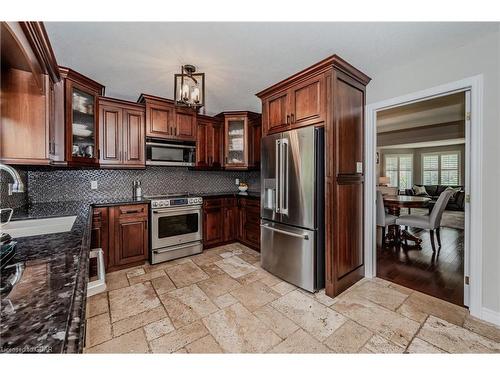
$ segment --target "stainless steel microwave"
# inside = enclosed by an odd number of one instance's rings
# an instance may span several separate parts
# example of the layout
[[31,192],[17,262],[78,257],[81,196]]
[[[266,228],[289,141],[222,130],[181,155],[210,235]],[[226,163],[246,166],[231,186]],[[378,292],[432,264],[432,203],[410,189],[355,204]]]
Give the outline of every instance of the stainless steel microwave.
[[165,141],[154,139],[146,139],[146,165],[169,166],[195,166],[196,147],[194,142],[179,142]]

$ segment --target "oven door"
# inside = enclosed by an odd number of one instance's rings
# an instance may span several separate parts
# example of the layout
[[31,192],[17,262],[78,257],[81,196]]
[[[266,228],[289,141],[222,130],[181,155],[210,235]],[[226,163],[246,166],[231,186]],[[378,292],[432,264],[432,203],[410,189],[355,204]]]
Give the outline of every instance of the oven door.
[[157,209],[152,209],[152,250],[194,241],[201,241],[202,237],[202,215],[201,206],[190,206],[188,207],[176,207]]

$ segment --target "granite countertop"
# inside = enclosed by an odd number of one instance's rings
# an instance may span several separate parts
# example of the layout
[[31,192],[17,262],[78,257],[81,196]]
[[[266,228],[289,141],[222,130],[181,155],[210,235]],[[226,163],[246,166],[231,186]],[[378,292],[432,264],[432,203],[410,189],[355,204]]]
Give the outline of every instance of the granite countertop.
[[17,241],[16,254],[12,263],[24,262],[25,269],[21,280],[6,297],[2,297],[0,309],[0,352],[9,352],[78,353],[83,351],[84,335],[83,323],[84,321],[90,244],[91,210],[93,205],[107,205],[141,203],[147,203],[147,200],[135,200],[130,198],[101,200],[94,202],[56,202],[36,204],[14,210],[13,220],[32,219],[76,215],[75,223],[69,232],[49,234],[15,239]]
[[238,192],[240,191],[234,191],[230,192],[216,192],[204,193],[196,194],[204,198],[215,197],[244,197],[251,198],[260,199],[261,195],[261,193],[256,191]]

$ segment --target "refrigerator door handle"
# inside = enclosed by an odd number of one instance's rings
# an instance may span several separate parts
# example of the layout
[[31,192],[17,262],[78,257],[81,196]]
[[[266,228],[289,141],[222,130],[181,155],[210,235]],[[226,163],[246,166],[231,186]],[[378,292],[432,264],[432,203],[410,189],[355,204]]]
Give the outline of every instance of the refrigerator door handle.
[[280,156],[281,158],[281,140],[277,138],[275,146],[275,174],[276,178],[275,189],[275,211],[276,213],[280,213],[280,191],[281,163]]
[[261,227],[273,231],[284,234],[294,237],[301,238],[305,240],[309,240],[309,238],[308,234],[299,234],[290,232],[272,227],[267,224],[261,224]]
[[289,144],[288,139],[284,138],[281,142],[281,162],[280,185],[280,213],[285,214],[283,215],[288,215],[288,199],[289,181],[288,160],[288,156]]

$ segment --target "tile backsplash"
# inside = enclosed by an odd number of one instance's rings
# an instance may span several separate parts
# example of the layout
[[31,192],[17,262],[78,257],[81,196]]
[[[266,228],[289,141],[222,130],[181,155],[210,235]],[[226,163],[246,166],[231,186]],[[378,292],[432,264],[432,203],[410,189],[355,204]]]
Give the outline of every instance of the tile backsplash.
[[[249,190],[255,191],[260,189],[260,175],[258,171],[196,171],[181,167],[148,167],[143,170],[120,170],[32,168],[27,170],[28,199],[32,203],[62,201],[85,200],[91,201],[93,199],[128,197],[132,194],[132,184],[134,180],[140,180],[142,184],[143,194],[148,195],[170,194],[183,192],[196,193],[232,191],[236,190],[235,179],[238,178],[249,183]],[[97,190],[91,190],[91,181],[97,181]]]

